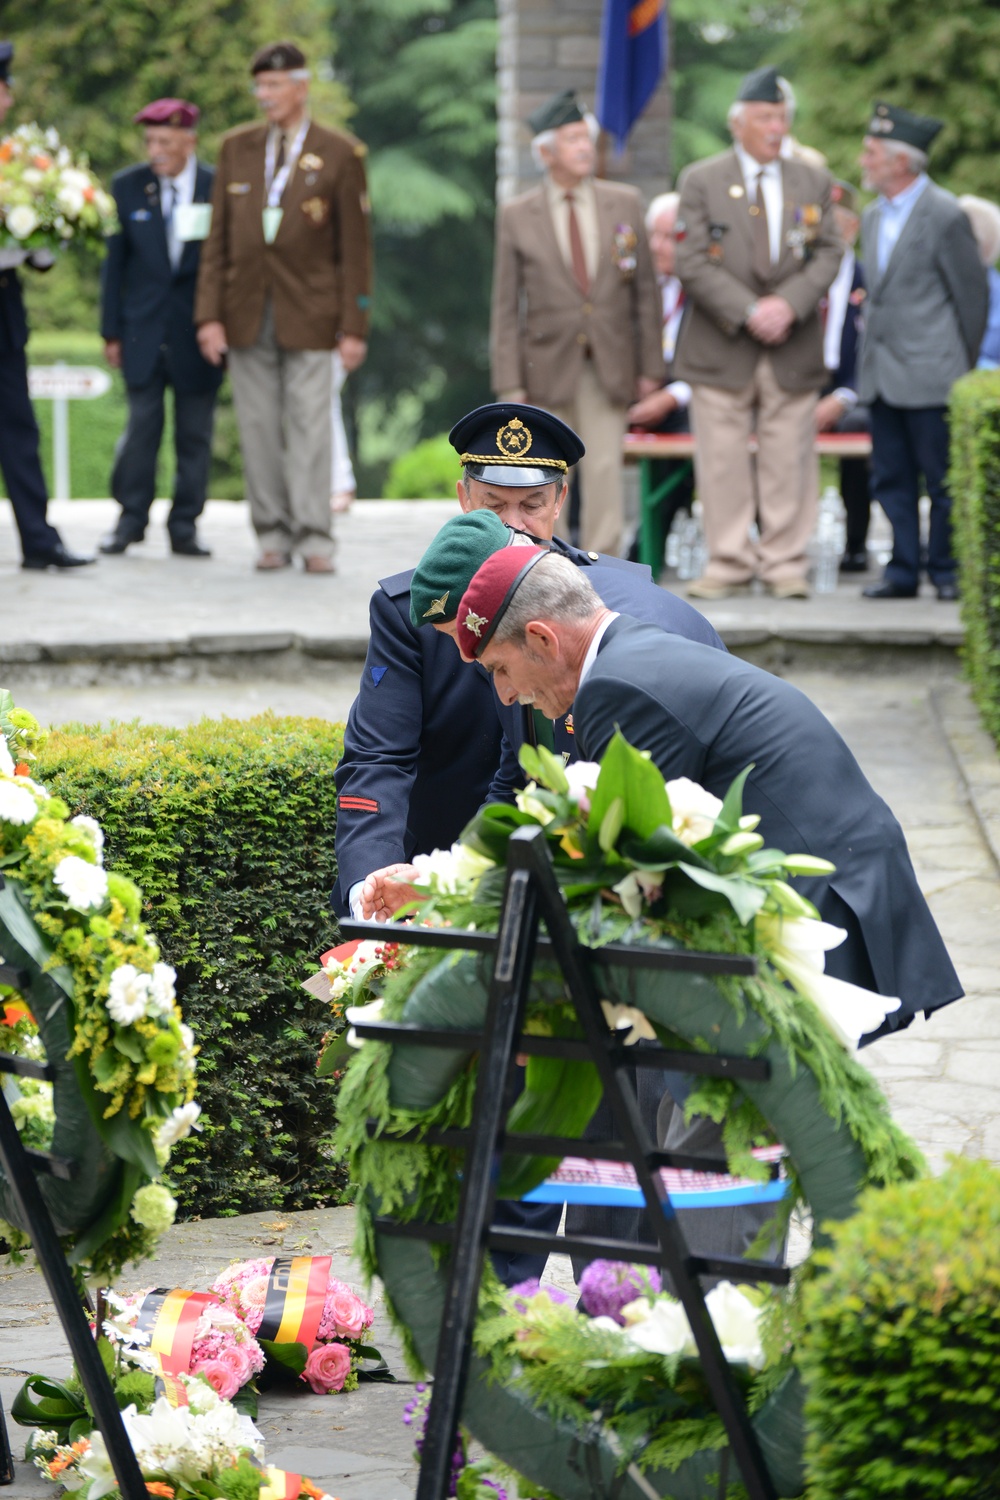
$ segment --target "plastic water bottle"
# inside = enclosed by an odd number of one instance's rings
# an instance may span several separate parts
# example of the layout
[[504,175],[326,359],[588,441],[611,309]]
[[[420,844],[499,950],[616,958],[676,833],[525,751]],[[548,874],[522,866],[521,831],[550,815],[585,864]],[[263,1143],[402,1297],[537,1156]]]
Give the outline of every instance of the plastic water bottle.
[[679,580],[689,580],[696,576],[692,569],[692,551],[694,519],[689,514],[678,518],[676,525],[678,538],[677,547],[677,572]]
[[813,538],[811,550],[814,558],[814,586],[816,593],[831,593],[836,590],[839,573],[839,564],[845,541],[845,530],[841,497],[835,486],[828,486],[820,499],[817,527]]
[[705,570],[708,560],[708,551],[705,541],[702,520],[702,506],[700,501],[695,501],[692,508],[692,553],[691,557],[692,577],[699,578]]

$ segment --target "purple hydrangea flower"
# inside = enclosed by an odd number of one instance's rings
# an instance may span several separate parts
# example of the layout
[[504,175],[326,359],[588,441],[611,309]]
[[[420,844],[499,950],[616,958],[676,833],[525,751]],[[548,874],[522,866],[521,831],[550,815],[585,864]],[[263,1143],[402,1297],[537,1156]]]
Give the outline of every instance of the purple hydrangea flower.
[[622,1262],[595,1260],[587,1266],[579,1281],[580,1303],[591,1317],[607,1316],[624,1326],[621,1309],[629,1303],[650,1290],[657,1293],[661,1290],[660,1275],[654,1267],[643,1267]]

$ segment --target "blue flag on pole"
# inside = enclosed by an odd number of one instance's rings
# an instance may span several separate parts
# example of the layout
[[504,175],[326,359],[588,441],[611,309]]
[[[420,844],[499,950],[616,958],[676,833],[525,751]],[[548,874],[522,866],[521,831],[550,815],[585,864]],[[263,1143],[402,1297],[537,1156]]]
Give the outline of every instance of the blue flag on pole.
[[604,0],[601,58],[598,76],[596,113],[601,126],[616,138],[618,149],[623,149],[629,133],[656,89],[666,61],[665,0]]

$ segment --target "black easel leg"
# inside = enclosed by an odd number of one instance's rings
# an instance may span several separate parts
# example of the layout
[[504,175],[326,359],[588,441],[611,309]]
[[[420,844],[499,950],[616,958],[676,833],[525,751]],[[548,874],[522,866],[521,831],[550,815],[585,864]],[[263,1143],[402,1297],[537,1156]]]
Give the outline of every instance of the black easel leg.
[[51,1219],[14,1124],[6,1099],[0,1094],[0,1163],[12,1189],[64,1330],[83,1385],[103,1438],[124,1500],[148,1500],[147,1488],[123,1423],[119,1409]]

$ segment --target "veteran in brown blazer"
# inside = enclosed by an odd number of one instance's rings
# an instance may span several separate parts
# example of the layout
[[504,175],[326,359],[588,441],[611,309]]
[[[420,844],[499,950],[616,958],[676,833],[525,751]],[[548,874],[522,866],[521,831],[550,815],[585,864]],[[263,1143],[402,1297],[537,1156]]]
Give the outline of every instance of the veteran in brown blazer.
[[549,410],[581,434],[587,452],[580,465],[581,509],[579,542],[584,549],[614,555],[621,549],[624,504],[621,471],[621,445],[631,403],[660,386],[663,380],[658,289],[644,230],[642,202],[636,189],[593,179],[594,147],[589,123],[573,93],[566,92],[549,101],[530,118],[535,156],[546,172],[541,185],[503,205],[498,216],[491,317],[491,382],[500,400],[526,401]]
[[[676,268],[687,297],[676,353],[675,374],[692,385],[691,420],[697,440],[696,473],[709,558],[704,575],[687,589],[694,598],[715,599],[747,588],[756,575],[776,597],[808,597],[806,548],[815,524],[817,476],[813,445],[815,401],[825,381],[820,304],[837,271],[843,251],[831,204],[831,177],[824,169],[780,155],[787,128],[786,106],[776,68],[761,68],[745,77],[730,117],[734,148],[688,169],[681,177]],[[755,430],[759,447],[754,474],[746,442]],[[749,534],[756,515],[760,541]]]
[[308,114],[308,72],[300,49],[283,41],[261,49],[251,63],[255,92],[268,121],[234,130],[223,138],[215,181],[212,226],[202,253],[195,308],[202,353],[215,364],[228,359],[241,437],[247,493],[260,546],[259,571],[286,567],[298,554],[307,573],[332,573],[334,548],[329,500],[331,461],[331,349],[337,348],[349,372],[365,359],[371,279],[371,250],[363,145],[353,137],[318,125]]

